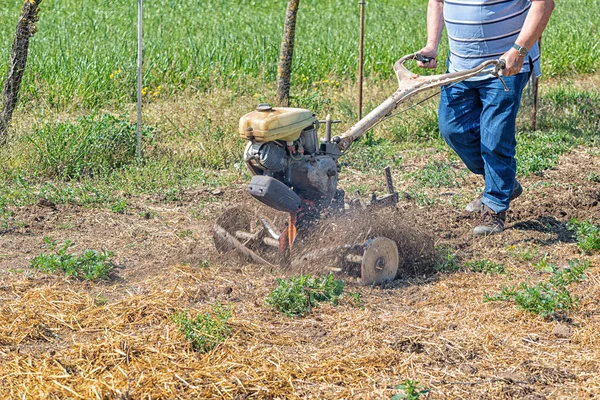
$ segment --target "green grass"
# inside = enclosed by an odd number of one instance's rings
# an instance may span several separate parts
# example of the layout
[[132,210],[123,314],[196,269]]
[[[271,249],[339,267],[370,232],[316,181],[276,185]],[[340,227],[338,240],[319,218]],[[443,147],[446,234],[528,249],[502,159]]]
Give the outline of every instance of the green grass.
[[266,304],[278,311],[290,317],[295,317],[302,316],[308,313],[321,302],[326,302],[337,305],[344,291],[344,282],[334,278],[333,274],[329,274],[320,278],[309,275],[303,275],[286,279],[277,279],[277,287],[266,297]]
[[569,285],[580,282],[585,279],[584,271],[592,266],[589,260],[582,261],[578,260],[569,261],[569,267],[559,271],[554,271],[552,276],[548,280],[533,284],[526,282],[522,282],[518,285],[504,286],[499,294],[491,295],[484,295],[484,301],[510,301],[515,303],[520,309],[545,317],[550,317],[559,312],[565,312],[576,307],[578,303],[578,298],[571,293],[568,288]]
[[[145,69],[144,76],[146,99],[150,101],[187,90],[205,92],[216,85],[241,87],[247,76],[270,82],[274,81],[286,4],[282,2],[261,4],[240,0],[229,1],[210,0],[200,3],[166,0],[145,3]],[[136,42],[137,3],[123,0],[96,2],[75,0],[70,2],[46,1],[42,3],[37,35],[32,40],[28,68],[23,84],[22,99],[29,104],[43,103],[52,109],[92,108],[135,101]],[[358,27],[358,4],[351,5],[341,0],[302,3],[299,9],[294,64],[294,88],[310,88],[316,83],[338,79],[354,79],[357,67]],[[426,36],[426,2],[422,0],[381,0],[366,5],[365,71],[375,76],[390,77],[392,64],[401,56],[424,47]],[[547,75],[565,75],[572,72],[589,73],[597,70],[600,48],[589,44],[599,42],[595,13],[588,11],[600,8],[600,0],[591,0],[587,2],[557,2],[556,10],[544,35],[543,71]],[[22,0],[8,0],[0,12],[0,76],[4,76],[10,47]],[[448,49],[443,38],[439,56],[443,59]]]
[[73,277],[84,280],[104,280],[108,279],[114,266],[110,259],[114,254],[106,251],[87,250],[79,255],[68,253],[68,249],[74,244],[70,241],[66,241],[62,246],[58,247],[55,241],[53,241],[46,237],[44,240],[48,248],[56,251],[53,253],[42,253],[31,260],[30,264],[31,268],[48,273],[62,272],[67,276]]
[[459,187],[461,180],[464,181],[464,177],[467,171],[466,169],[458,170],[451,163],[436,161],[429,161],[425,167],[412,174],[413,178],[422,186],[435,188],[446,187]]
[[171,317],[171,319],[193,348],[201,353],[206,353],[212,350],[227,339],[231,335],[232,329],[229,323],[231,316],[231,311],[229,307],[226,307],[217,302],[212,305],[210,312],[201,313],[195,317],[190,317],[188,313],[184,312],[175,313]]
[[[33,162],[39,175],[48,178],[71,179],[80,178],[84,176],[106,176],[111,171],[122,167],[135,161],[136,125],[131,123],[124,119],[105,114],[98,117],[94,115],[82,117],[74,122],[64,122],[56,124],[46,124],[35,128],[31,134],[24,137],[31,145],[27,159]],[[151,143],[153,130],[146,127],[143,131],[143,140],[147,143]]]

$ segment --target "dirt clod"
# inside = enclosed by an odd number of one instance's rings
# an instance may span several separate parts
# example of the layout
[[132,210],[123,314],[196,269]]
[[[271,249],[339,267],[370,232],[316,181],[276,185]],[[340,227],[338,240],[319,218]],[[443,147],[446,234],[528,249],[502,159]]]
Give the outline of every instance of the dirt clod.
[[554,327],[552,333],[555,337],[564,339],[568,338],[572,336],[572,331],[570,327],[570,326],[563,324],[558,324],[558,325]]

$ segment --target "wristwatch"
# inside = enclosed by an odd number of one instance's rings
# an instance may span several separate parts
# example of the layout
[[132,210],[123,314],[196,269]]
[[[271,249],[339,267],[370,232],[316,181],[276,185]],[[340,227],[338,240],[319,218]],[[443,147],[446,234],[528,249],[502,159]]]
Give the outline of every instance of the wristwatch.
[[524,57],[528,54],[529,50],[525,47],[519,45],[515,43],[512,47],[513,48],[517,50],[519,52],[520,56]]

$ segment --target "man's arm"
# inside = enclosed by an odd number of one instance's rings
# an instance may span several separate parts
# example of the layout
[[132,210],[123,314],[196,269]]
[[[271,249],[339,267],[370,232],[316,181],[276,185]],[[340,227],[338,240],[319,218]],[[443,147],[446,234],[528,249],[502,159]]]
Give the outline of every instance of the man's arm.
[[443,10],[443,0],[429,0],[427,12],[427,42],[425,47],[418,52],[424,56],[434,58],[430,61],[425,63],[417,61],[417,66],[424,68],[437,68],[437,61],[435,58],[437,55],[439,43],[441,38],[441,34],[444,27]]
[[[538,41],[547,25],[554,8],[554,0],[530,0],[532,4],[525,21],[522,29],[515,43],[530,50],[537,41]],[[500,57],[506,61],[506,68],[502,71],[503,75],[508,76],[514,75],[520,72],[524,64],[525,57],[521,56],[516,49],[512,48]]]

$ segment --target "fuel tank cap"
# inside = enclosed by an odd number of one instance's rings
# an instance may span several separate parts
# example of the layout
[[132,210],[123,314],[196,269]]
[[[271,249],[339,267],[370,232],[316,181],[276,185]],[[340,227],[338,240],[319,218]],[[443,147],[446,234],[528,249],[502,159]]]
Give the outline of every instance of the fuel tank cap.
[[272,111],[273,108],[272,107],[270,104],[262,103],[257,106],[256,110],[262,112],[267,112]]

